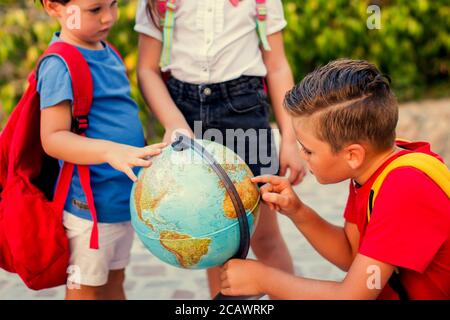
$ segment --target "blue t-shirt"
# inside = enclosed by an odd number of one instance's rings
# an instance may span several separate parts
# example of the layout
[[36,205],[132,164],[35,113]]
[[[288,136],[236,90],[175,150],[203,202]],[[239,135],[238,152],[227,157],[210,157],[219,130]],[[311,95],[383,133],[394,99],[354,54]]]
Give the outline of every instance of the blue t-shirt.
[[[104,48],[100,50],[93,50],[78,48],[89,65],[93,80],[93,101],[89,115],[89,127],[85,132],[87,137],[106,140],[138,147],[144,146],[144,139],[142,127],[138,115],[138,107],[130,94],[130,86],[125,67],[121,59],[115,51],[103,43]],[[130,220],[129,199],[132,186],[132,181],[123,173],[114,169],[108,163],[97,165],[90,165],[91,181],[95,205],[99,222],[113,223],[126,221]],[[37,89],[40,95],[41,110],[55,105],[66,100],[73,101],[73,95],[70,75],[66,66],[59,57],[52,56],[45,59],[41,64],[38,71],[38,82]],[[65,206],[65,210],[79,217],[91,220],[91,214],[87,206],[87,201],[81,186],[77,170],[75,170]],[[59,41],[59,34],[55,33],[51,42]],[[140,168],[134,168],[136,174]]]

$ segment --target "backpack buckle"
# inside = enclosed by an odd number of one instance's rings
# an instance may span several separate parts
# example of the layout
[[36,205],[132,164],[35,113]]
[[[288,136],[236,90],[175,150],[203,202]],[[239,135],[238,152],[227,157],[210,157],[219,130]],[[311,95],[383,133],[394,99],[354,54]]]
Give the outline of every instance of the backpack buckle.
[[177,7],[176,0],[168,0],[166,4],[166,8],[172,10],[170,11],[175,11],[176,7]]
[[88,116],[77,116],[77,117],[73,117],[72,122],[72,131],[78,134],[80,134],[84,133],[89,126]]
[[257,14],[256,14],[259,21],[263,21],[266,20],[267,16],[267,7],[264,5],[259,4],[258,6],[257,4]]

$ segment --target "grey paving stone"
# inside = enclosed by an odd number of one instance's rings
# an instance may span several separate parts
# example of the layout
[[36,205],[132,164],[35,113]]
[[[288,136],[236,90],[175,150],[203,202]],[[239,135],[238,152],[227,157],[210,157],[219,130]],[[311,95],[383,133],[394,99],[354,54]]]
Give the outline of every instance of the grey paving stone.
[[166,270],[164,266],[161,265],[157,266],[153,266],[139,265],[137,266],[133,266],[131,271],[134,276],[162,276],[166,274]]
[[172,296],[172,299],[192,299],[195,297],[195,293],[189,290],[175,290],[175,291]]
[[52,298],[57,296],[58,295],[58,291],[55,289],[51,289],[47,290],[43,290],[36,292],[34,296],[38,298]]

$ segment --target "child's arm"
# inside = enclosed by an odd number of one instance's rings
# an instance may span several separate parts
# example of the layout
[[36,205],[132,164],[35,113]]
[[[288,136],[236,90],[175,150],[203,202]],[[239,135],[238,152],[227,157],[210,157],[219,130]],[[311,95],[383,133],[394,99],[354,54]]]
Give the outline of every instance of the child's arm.
[[256,183],[267,183],[260,189],[263,201],[268,204],[271,208],[284,214],[291,219],[298,229],[318,252],[325,258],[346,272],[352,263],[356,254],[358,237],[357,234],[358,230],[354,224],[346,223],[344,228],[331,224],[321,217],[312,209],[303,203],[295,193],[289,181],[285,178],[274,176],[259,176],[251,180]]
[[143,34],[139,34],[139,41],[138,50],[139,54],[137,70],[138,81],[141,92],[147,104],[166,130],[163,141],[167,142],[171,141],[172,134],[175,130],[180,129],[184,130],[184,133],[193,136],[192,132],[184,117],[172,99],[162,78],[159,65],[159,61],[162,47],[162,43],[158,40]]
[[274,112],[282,137],[280,147],[280,175],[284,176],[288,167],[290,171],[289,181],[294,185],[300,183],[306,173],[303,163],[300,158],[296,156],[300,151],[291,122],[291,118],[284,109],[282,105],[286,92],[294,86],[293,76],[289,64],[285,55],[283,39],[281,32],[277,32],[268,36],[268,40],[272,50],[268,51],[262,50],[264,63],[267,69],[267,75],[266,79]]
[[235,259],[228,261],[221,270],[221,292],[226,295],[251,295],[268,294],[271,296],[275,296],[280,299],[304,299],[337,300],[360,299],[376,299],[392,274],[394,269],[392,265],[358,254],[355,259],[345,279],[341,282],[308,279],[295,276],[253,260],[241,260]]
[[57,105],[41,110],[41,139],[43,147],[46,153],[55,158],[72,163],[82,165],[99,164],[107,162],[116,169],[123,172],[129,176],[132,181],[138,180],[131,168],[136,166],[147,167],[151,165],[151,161],[145,158],[159,154],[162,148],[165,144],[158,144],[141,148],[130,146],[109,141],[84,137],[76,134],[70,131],[71,125],[71,106],[67,100]]

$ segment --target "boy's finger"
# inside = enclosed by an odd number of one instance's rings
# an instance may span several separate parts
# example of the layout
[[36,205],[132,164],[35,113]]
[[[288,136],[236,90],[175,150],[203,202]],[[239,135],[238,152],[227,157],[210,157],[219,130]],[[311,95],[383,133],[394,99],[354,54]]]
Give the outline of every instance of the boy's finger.
[[281,177],[272,175],[261,175],[263,176],[258,176],[251,179],[252,182],[257,183],[269,183],[273,185],[276,185],[281,184],[286,182],[286,178]]
[[260,193],[263,194],[268,192],[272,192],[273,190],[272,184],[268,183],[264,184],[260,189]]
[[123,172],[134,182],[136,182],[138,180],[136,175],[135,175],[133,171],[130,167],[127,166],[123,168]]
[[225,271],[222,270],[220,273],[220,280],[223,281],[227,279],[227,275]]
[[222,286],[221,293],[222,295],[229,296],[234,296],[232,289],[230,287],[226,287]]
[[278,206],[282,207],[287,206],[288,202],[288,200],[284,197],[278,194],[274,193],[265,193],[262,197],[264,201],[272,204],[276,206]]

